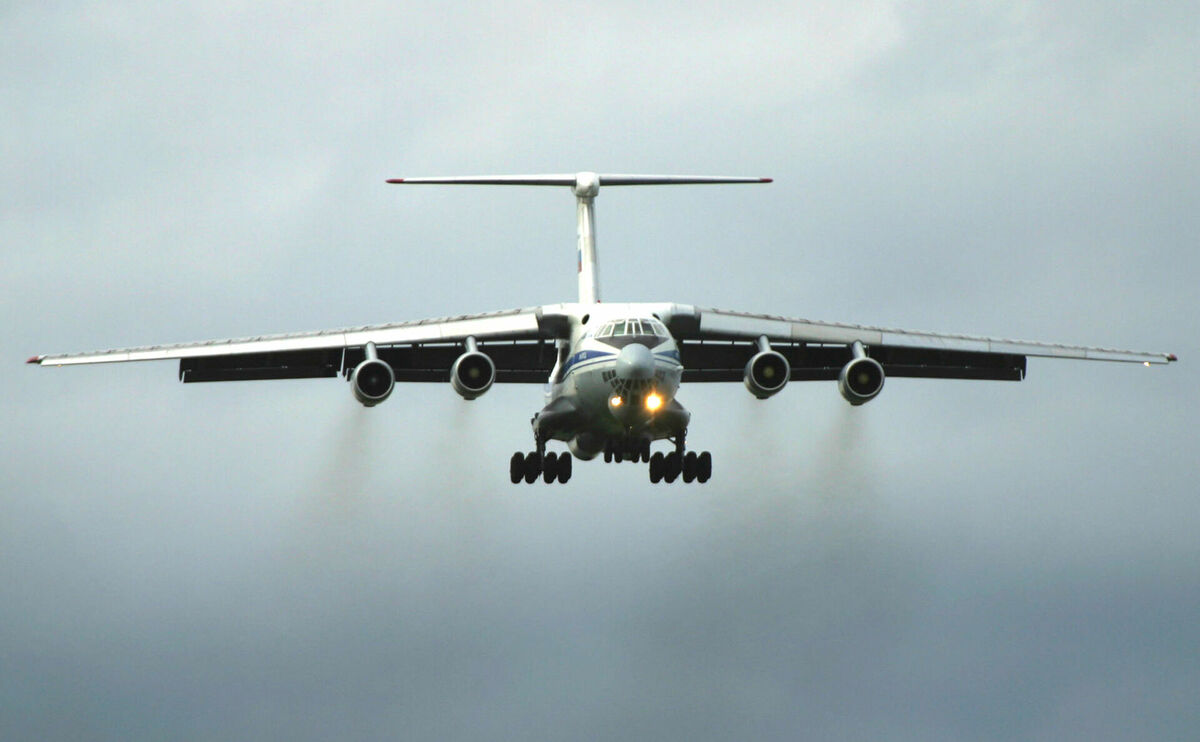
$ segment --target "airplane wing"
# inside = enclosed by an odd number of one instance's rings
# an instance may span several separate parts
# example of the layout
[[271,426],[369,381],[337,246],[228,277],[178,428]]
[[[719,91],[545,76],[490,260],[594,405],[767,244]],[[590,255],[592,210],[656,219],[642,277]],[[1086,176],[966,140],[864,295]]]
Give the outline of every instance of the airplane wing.
[[379,357],[393,367],[397,381],[448,381],[450,367],[463,350],[465,338],[474,337],[496,365],[496,382],[545,383],[556,359],[554,339],[565,335],[565,318],[551,306],[472,315],[302,333],[128,348],[73,354],[41,355],[30,358],[28,363],[50,366],[157,360],[178,360],[180,381],[186,382],[333,377],[348,373],[365,358],[366,343],[375,343]]
[[1174,354],[1057,344],[887,328],[718,310],[696,308],[672,315],[672,328],[679,341],[685,370],[682,381],[741,381],[747,361],[756,350],[754,341],[763,336],[791,363],[791,380],[834,380],[852,356],[851,344],[861,341],[868,355],[879,362],[888,376],[960,379],[1023,380],[1027,356],[1158,364],[1177,360]]

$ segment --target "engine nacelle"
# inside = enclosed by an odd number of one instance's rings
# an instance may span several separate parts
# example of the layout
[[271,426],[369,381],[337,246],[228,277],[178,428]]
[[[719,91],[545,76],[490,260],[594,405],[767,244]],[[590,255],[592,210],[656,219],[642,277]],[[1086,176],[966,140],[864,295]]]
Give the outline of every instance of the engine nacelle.
[[376,357],[363,360],[354,368],[350,380],[354,396],[360,403],[367,407],[371,407],[385,401],[394,389],[395,377],[393,370],[386,362]]
[[754,355],[746,365],[744,375],[744,382],[747,389],[758,399],[765,399],[781,391],[787,383],[790,377],[790,365],[785,357],[776,351],[768,349],[764,349]]
[[454,391],[467,400],[472,400],[480,396],[490,389],[495,380],[496,372],[494,362],[485,354],[477,350],[471,349],[459,356],[451,367],[451,383]]
[[884,370],[879,362],[864,355],[855,358],[846,364],[839,374],[838,383],[839,393],[852,405],[856,406],[864,404],[877,396],[882,389],[885,379]]

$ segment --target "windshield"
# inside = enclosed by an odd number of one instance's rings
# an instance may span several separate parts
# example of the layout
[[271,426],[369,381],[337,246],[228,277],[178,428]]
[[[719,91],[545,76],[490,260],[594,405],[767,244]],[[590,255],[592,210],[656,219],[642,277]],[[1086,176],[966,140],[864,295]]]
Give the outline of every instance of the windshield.
[[652,336],[666,338],[668,334],[664,325],[659,320],[646,318],[627,318],[607,321],[596,333],[595,337],[599,339],[613,337],[638,336]]

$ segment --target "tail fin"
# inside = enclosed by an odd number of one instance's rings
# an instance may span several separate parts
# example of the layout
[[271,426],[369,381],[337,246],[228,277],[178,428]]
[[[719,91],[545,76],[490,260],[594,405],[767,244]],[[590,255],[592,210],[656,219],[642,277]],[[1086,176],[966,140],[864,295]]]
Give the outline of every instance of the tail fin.
[[573,174],[555,174],[397,178],[386,181],[395,184],[520,185],[525,186],[570,186],[577,199],[579,295],[579,304],[599,303],[594,217],[594,200],[602,186],[770,183],[772,178],[717,176],[672,175],[604,174],[580,172]]

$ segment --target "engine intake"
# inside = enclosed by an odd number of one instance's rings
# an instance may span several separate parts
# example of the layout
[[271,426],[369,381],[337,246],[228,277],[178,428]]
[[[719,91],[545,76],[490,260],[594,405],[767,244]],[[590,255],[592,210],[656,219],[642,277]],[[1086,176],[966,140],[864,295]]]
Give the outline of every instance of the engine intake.
[[745,368],[744,381],[746,387],[757,399],[766,399],[782,390],[790,378],[790,365],[783,355],[771,349],[767,339],[764,335],[758,339],[759,352],[750,359]]
[[877,396],[882,389],[885,379],[885,374],[880,362],[866,356],[861,344],[856,342],[853,347],[854,358],[844,366],[839,375],[838,382],[839,392],[850,404],[856,406],[864,404]]
[[386,400],[393,390],[395,382],[395,376],[391,367],[384,361],[375,356],[373,345],[368,352],[368,358],[359,363],[353,370],[350,381],[355,398],[366,407],[372,407]]
[[475,399],[489,390],[495,380],[496,374],[495,364],[487,355],[479,351],[473,337],[468,337],[467,342],[467,351],[457,358],[451,368],[451,383],[454,391],[467,400]]

